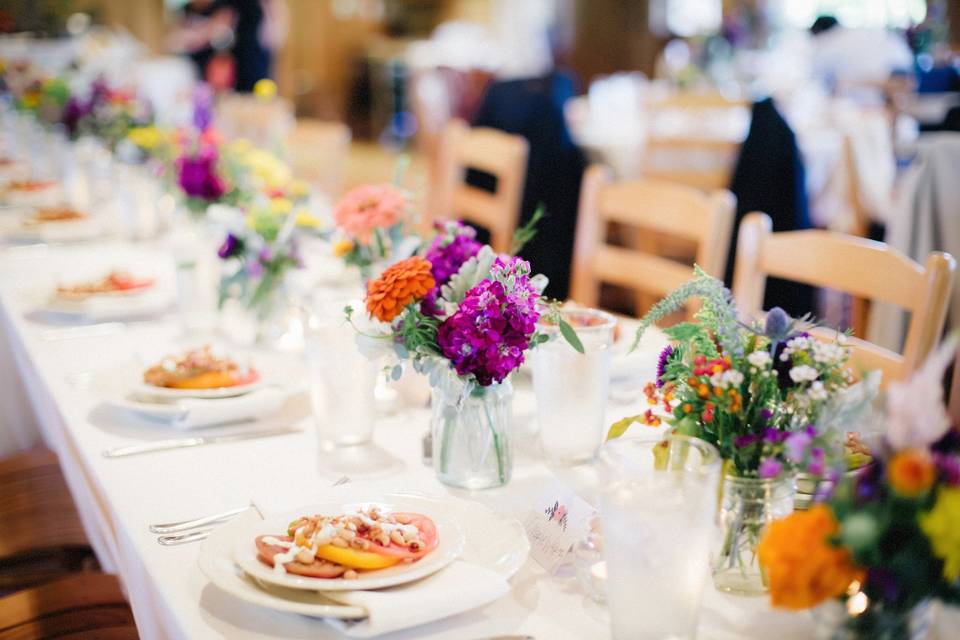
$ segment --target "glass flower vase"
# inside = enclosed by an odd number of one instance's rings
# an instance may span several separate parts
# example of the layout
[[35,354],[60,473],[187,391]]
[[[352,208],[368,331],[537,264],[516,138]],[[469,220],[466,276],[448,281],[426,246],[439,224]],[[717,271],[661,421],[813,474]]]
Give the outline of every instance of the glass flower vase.
[[432,387],[432,416],[431,425],[433,449],[433,465],[438,479],[446,485],[473,490],[503,486],[510,480],[512,473],[512,456],[510,435],[513,390],[509,380],[485,387],[463,383],[458,380]]
[[745,478],[728,474],[724,477],[720,513],[721,536],[719,548],[714,557],[712,570],[715,587],[720,591],[744,595],[758,595],[767,592],[766,582],[757,554],[757,547],[770,522],[787,516],[793,511],[796,490],[794,476],[790,475],[772,479]]
[[[930,600],[923,600],[911,608],[903,610],[886,608],[883,603],[869,602],[864,594],[858,592],[845,601],[836,600],[825,603],[813,610],[815,625],[815,636],[817,640],[924,640],[931,637],[934,624],[934,609]],[[860,612],[855,615],[851,615],[851,610]],[[866,608],[862,609],[859,597]]]

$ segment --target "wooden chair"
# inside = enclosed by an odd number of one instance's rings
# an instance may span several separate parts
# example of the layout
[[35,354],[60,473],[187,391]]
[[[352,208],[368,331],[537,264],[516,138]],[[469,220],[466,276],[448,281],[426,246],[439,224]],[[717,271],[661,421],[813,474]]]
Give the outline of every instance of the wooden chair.
[[0,598],[0,640],[39,640],[49,638],[76,638],[112,640],[131,640],[139,638],[132,614],[116,576],[99,573],[81,573]]
[[334,201],[341,193],[343,184],[348,153],[352,136],[349,127],[343,123],[310,119],[298,119],[287,141],[287,149],[293,176],[314,185]]
[[249,140],[256,145],[272,151],[280,151],[274,147],[286,141],[294,125],[294,108],[290,102],[280,97],[264,100],[250,94],[230,93],[219,97],[216,107],[215,124],[219,132],[227,139],[236,139],[241,138]]
[[[813,230],[772,233],[772,222],[765,213],[750,213],[741,224],[738,241],[733,290],[741,311],[747,316],[761,314],[767,275],[842,291],[854,296],[896,304],[910,311],[911,317],[904,352],[900,354],[856,338],[850,339],[854,348],[853,365],[863,370],[880,369],[883,373],[883,384],[902,378],[918,367],[938,341],[945,322],[947,300],[956,266],[955,260],[948,253],[930,253],[925,265],[920,265],[896,250],[882,243],[829,231]],[[818,328],[817,333],[822,336],[833,335],[833,331]]]
[[[440,172],[436,194],[432,197],[431,208],[432,218],[459,219],[489,230],[493,250],[503,253],[510,252],[513,234],[519,223],[521,201],[525,184],[528,144],[522,137],[487,128],[471,128],[461,120],[453,120],[445,129],[441,151]],[[474,169],[492,175],[496,180],[496,188],[492,193],[465,183],[466,169]]]
[[56,455],[49,450],[40,448],[25,452],[0,460],[0,574],[0,594],[36,585],[66,574],[96,566],[96,562],[69,491],[61,472]]
[[691,241],[696,245],[696,261],[707,273],[722,277],[730,243],[735,206],[732,194],[724,190],[706,194],[692,188],[652,179],[614,183],[610,169],[594,164],[585,173],[582,185],[574,252],[570,296],[574,301],[587,306],[598,306],[601,283],[615,284],[634,291],[662,297],[691,278],[691,266],[640,249],[615,246],[606,242],[606,226],[612,222]]
[[[742,139],[725,132],[722,134],[697,128],[697,123],[714,122],[723,117],[735,116],[737,111],[747,111],[748,105],[745,101],[729,99],[716,93],[679,92],[648,102],[646,106],[650,125],[641,163],[641,175],[645,178],[661,179],[707,191],[728,188]],[[663,119],[672,117],[686,123],[684,133],[664,132]]]
[[949,392],[948,414],[955,429],[960,430],[960,346],[958,346],[956,357],[953,365],[952,380]]

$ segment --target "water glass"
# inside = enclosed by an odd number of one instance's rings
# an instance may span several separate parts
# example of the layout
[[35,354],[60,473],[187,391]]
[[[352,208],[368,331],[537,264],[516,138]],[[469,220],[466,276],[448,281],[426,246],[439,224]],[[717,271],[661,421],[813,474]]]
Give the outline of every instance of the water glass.
[[550,340],[532,351],[533,383],[536,399],[541,449],[544,455],[554,463],[578,463],[592,459],[603,440],[606,425],[604,413],[608,398],[612,347],[616,322],[611,314],[593,309],[571,309],[561,311],[561,317],[574,328],[585,350],[581,355],[560,334],[558,325],[542,319],[538,326],[540,331],[550,336]]
[[710,573],[709,555],[714,537],[720,462],[717,450],[705,441],[684,436],[671,436],[663,440],[625,437],[605,443],[598,455],[604,486],[600,498],[607,576],[607,597],[614,640],[637,640],[690,639],[695,637],[701,598]]
[[345,305],[329,302],[313,313],[308,323],[306,346],[311,403],[321,448],[328,450],[339,447],[366,444],[371,440],[375,417],[375,390],[377,374],[377,365],[360,352],[356,342],[356,331],[344,318],[343,309]]

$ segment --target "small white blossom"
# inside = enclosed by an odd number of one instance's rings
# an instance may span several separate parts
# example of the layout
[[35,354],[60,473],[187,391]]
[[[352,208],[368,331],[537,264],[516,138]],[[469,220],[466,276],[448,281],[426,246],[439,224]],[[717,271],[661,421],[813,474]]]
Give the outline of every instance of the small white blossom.
[[770,354],[764,350],[758,350],[750,353],[747,357],[748,362],[755,367],[760,368],[766,368],[772,361]]
[[817,380],[813,381],[808,391],[808,394],[811,400],[816,401],[821,401],[827,399],[828,393],[821,381]]
[[800,365],[790,369],[789,374],[790,377],[793,382],[798,383],[816,380],[819,374],[816,369],[808,365]]

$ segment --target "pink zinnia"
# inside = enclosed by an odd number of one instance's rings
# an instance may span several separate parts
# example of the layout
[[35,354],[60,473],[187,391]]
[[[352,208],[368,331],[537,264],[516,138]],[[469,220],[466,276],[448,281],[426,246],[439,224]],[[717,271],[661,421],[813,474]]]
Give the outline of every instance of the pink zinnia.
[[402,191],[388,184],[361,186],[350,191],[341,198],[334,211],[334,219],[339,228],[351,237],[365,244],[369,243],[375,229],[387,229],[400,220],[407,202]]

